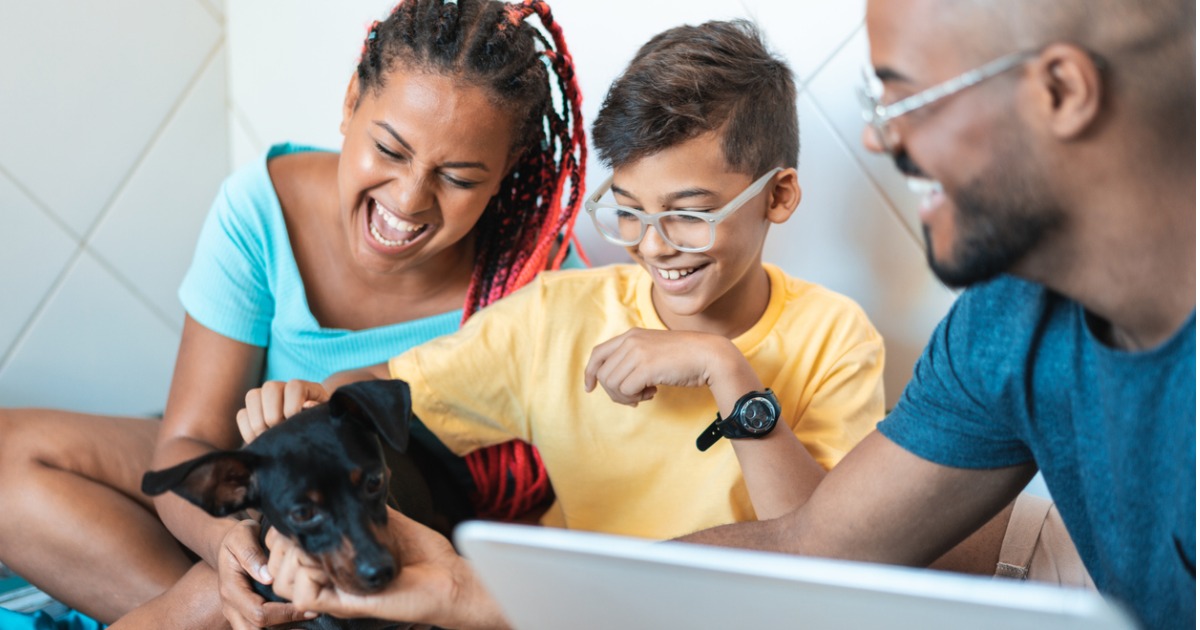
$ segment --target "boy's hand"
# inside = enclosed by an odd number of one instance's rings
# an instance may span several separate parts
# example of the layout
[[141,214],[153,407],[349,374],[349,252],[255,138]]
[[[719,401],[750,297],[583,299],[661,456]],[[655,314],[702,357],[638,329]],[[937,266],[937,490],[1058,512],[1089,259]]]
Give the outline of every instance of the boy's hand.
[[244,408],[238,411],[236,418],[239,430],[245,443],[248,444],[270,428],[281,423],[287,418],[304,409],[329,400],[330,395],[321,384],[302,380],[292,380],[287,382],[275,381],[268,381],[259,388],[251,389],[246,395]]
[[695,332],[651,330],[634,328],[595,347],[585,369],[585,390],[591,393],[598,383],[615,402],[635,406],[640,402],[651,399],[656,394],[658,385],[693,387],[711,386],[713,377],[731,369],[735,361],[746,362],[739,350],[724,336]]

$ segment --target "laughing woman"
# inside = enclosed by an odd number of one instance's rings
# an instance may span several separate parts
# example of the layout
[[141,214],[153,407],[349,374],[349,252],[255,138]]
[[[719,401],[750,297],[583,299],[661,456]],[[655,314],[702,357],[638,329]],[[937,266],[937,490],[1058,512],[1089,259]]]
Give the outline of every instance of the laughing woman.
[[[151,501],[138,490],[143,472],[241,443],[235,417],[248,391],[266,380],[320,380],[333,372],[382,361],[402,350],[453,330],[473,312],[524,284],[542,269],[579,264],[567,247],[581,192],[585,146],[573,68],[560,31],[544,1],[505,4],[494,0],[405,0],[384,20],[372,25],[345,95],[340,154],[286,144],[272,147],[262,159],[228,178],[214,204],[179,294],[187,313],[164,421],[92,416],[49,410],[0,410],[0,560],[60,600],[105,622],[128,614],[119,626],[210,627],[221,618],[214,561],[232,520],[209,518],[173,495]],[[550,491],[540,461],[527,445],[512,443],[461,460],[446,458],[448,480],[470,489],[476,512],[510,519],[542,503]],[[291,608],[276,604],[238,613],[261,625],[287,620]],[[536,14],[549,37],[526,20]]]

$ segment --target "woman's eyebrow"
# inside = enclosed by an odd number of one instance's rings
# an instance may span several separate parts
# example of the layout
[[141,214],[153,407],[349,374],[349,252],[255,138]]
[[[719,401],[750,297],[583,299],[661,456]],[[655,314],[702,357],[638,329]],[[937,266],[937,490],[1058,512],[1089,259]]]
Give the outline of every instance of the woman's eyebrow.
[[441,167],[446,168],[456,169],[473,168],[482,170],[486,172],[490,172],[490,169],[486,165],[481,162],[446,162],[441,164]]
[[[373,121],[375,125],[379,127],[385,131],[409,152],[415,155],[417,153],[412,147],[391,125],[384,121]],[[461,169],[468,168],[479,169],[490,173],[490,169],[482,162],[476,162],[456,161],[443,163],[439,166],[443,168]]]
[[408,151],[415,154],[416,152],[412,147],[391,125],[384,121],[373,121],[375,125],[383,129]]

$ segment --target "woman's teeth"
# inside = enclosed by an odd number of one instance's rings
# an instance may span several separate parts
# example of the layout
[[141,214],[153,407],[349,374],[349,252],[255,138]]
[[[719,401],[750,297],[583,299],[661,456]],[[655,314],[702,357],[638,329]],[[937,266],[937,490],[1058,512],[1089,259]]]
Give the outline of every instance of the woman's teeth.
[[696,268],[680,269],[671,269],[669,270],[660,268],[656,268],[659,275],[663,278],[669,280],[676,280],[689,275],[696,271]]
[[395,247],[408,244],[428,226],[421,224],[415,224],[404,220],[377,202],[374,202],[376,215],[393,230],[410,234],[407,238],[396,240],[390,239],[384,236],[373,223],[369,224],[369,230],[373,238],[382,245],[389,247]]
[[389,226],[398,231],[413,232],[418,232],[426,226],[420,224],[416,224],[408,222],[400,218],[384,207],[377,203],[376,205],[379,215]]
[[396,247],[411,242],[412,238],[401,240],[394,240],[388,239],[380,234],[376,227],[373,224],[369,226],[369,230],[374,239],[378,242],[389,247]]

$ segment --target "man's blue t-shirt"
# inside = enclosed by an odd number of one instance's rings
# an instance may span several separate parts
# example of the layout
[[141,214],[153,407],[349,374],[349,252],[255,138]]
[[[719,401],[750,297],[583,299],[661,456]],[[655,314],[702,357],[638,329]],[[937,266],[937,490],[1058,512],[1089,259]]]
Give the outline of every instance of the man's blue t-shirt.
[[886,437],[916,455],[942,465],[964,468],[999,468],[1035,460],[1091,576],[1101,591],[1128,605],[1148,628],[1195,627],[1196,440],[1195,313],[1172,338],[1151,351],[1127,352],[1111,348],[1095,338],[1083,307],[1041,286],[1008,276],[967,290],[937,328],[895,410],[877,427]]

